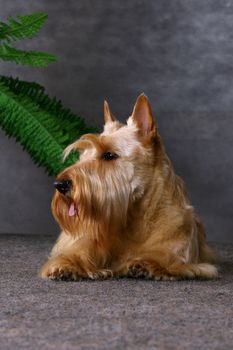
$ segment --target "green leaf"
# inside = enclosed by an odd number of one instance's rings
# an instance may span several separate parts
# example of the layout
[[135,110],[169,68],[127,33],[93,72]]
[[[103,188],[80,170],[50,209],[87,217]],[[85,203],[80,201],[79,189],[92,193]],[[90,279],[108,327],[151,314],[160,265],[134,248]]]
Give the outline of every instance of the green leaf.
[[0,46],[0,59],[7,61],[12,61],[16,63],[17,64],[27,65],[37,67],[47,67],[49,63],[55,62],[56,60],[56,56],[49,54],[45,52],[27,51],[28,52],[25,51],[13,48],[5,44],[1,45]]
[[99,131],[95,128],[87,127],[83,118],[72,113],[70,109],[64,107],[61,101],[56,99],[55,97],[51,98],[45,92],[44,87],[34,82],[29,82],[20,80],[16,78],[1,76],[0,74],[0,81],[7,87],[15,94],[19,94],[21,96],[27,96],[42,109],[48,113],[55,118],[58,124],[64,135],[69,135],[69,141],[64,143],[64,147],[78,139],[82,135],[85,133],[96,133]]
[[95,131],[93,128],[88,128],[85,124],[84,120],[76,116],[69,110],[63,107],[60,101],[50,97],[44,93],[44,88],[38,84],[29,82],[22,81],[8,77],[0,76],[0,125],[7,134],[16,138],[17,141],[21,143],[24,149],[29,153],[36,164],[44,166],[49,174],[55,175],[70,165],[77,161],[77,153],[72,153],[64,163],[62,161],[62,154],[65,147],[83,134]]
[[17,20],[11,17],[8,18],[8,23],[0,22],[0,40],[3,40],[9,43],[16,40],[28,38],[32,38],[36,36],[43,25],[48,16],[46,13],[32,13],[34,14],[23,16],[17,16]]
[[43,164],[47,169],[50,174],[54,174],[58,172],[63,168],[61,160],[61,156],[63,148],[58,141],[61,135],[61,132],[56,124],[46,114],[41,112],[38,107],[25,97],[24,98],[14,95],[5,87],[1,83],[0,88],[0,122],[2,127],[9,136],[14,136],[30,154],[36,163]]

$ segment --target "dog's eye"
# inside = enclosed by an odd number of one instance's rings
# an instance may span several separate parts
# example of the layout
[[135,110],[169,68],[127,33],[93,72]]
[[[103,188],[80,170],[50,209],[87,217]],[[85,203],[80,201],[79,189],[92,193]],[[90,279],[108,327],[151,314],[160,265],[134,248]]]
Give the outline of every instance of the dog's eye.
[[118,156],[118,155],[114,153],[110,152],[105,152],[102,157],[103,159],[109,161],[109,160],[113,160],[119,157]]

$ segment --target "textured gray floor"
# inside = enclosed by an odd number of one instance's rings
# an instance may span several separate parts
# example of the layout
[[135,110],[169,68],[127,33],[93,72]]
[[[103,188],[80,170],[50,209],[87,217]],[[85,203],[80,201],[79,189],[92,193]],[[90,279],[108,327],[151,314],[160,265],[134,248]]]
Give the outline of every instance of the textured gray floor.
[[116,349],[221,349],[233,349],[233,287],[233,246],[220,245],[216,246],[220,257],[221,277],[218,281],[160,282],[127,279],[97,282],[49,282],[41,280],[37,277],[37,271],[46,257],[52,244],[53,239],[46,236],[36,236],[0,235],[0,346],[0,350],[55,349],[61,350],[78,349],[99,349],[103,350]]

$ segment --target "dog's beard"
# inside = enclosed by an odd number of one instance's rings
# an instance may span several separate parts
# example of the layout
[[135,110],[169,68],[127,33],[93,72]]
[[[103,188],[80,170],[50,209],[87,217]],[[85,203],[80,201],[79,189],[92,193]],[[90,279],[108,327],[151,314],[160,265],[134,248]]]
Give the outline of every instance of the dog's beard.
[[131,189],[129,178],[129,172],[120,168],[112,170],[112,164],[108,167],[92,166],[78,167],[68,170],[66,174],[61,174],[66,178],[70,179],[72,183],[72,188],[69,194],[65,195],[56,192],[52,202],[52,210],[56,219],[64,231],[72,235],[90,235],[97,239],[102,235],[113,231],[123,229],[126,224],[127,214],[130,201]]

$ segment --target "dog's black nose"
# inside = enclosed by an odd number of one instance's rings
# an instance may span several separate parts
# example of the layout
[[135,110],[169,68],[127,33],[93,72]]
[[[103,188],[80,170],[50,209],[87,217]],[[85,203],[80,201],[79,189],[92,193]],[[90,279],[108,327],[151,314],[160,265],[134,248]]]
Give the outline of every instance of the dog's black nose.
[[61,193],[65,195],[71,188],[71,181],[69,180],[62,180],[60,181],[55,181],[54,183],[54,187]]

